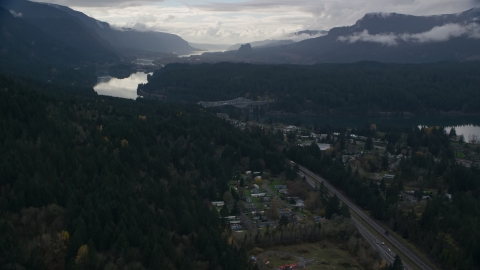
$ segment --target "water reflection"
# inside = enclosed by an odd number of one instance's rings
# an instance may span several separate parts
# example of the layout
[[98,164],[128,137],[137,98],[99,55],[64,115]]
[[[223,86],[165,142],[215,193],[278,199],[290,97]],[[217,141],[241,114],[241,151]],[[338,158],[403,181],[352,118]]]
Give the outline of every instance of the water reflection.
[[[458,136],[463,135],[466,142],[478,142],[478,138],[480,137],[480,126],[470,125],[463,125],[461,126],[454,126],[456,133]],[[445,129],[448,135],[452,127],[446,127]]]
[[201,55],[203,53],[208,52],[210,51],[195,51],[193,52],[192,52],[188,54],[178,55],[179,58],[187,58],[193,55]]
[[114,78],[110,76],[106,76],[98,77],[97,83],[94,87],[94,90],[100,95],[104,95],[132,99],[138,98],[137,91],[138,84],[147,82],[147,74],[142,72],[138,72],[133,74],[129,77],[124,79],[120,79]]
[[154,65],[152,59],[144,59],[140,58],[135,60],[135,64],[141,65],[148,66]]
[[441,116],[423,116],[400,118],[375,117],[333,116],[319,116],[315,117],[295,116],[265,115],[262,120],[264,121],[268,119],[289,125],[303,125],[320,126],[330,125],[338,127],[349,127],[353,128],[360,127],[374,123],[377,127],[394,126],[403,127],[440,126],[445,127],[446,132],[449,133],[451,128],[455,127],[457,135],[464,135],[465,141],[469,142],[471,137],[476,134],[480,139],[480,118],[476,115],[463,115]]

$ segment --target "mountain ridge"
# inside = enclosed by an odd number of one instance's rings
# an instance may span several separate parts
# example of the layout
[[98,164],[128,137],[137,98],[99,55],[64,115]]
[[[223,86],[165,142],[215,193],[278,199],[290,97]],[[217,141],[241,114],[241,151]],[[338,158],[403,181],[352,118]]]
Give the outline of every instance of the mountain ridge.
[[[134,30],[127,31],[123,31],[112,28],[109,24],[90,17],[83,13],[61,5],[32,2],[24,0],[3,0],[0,5],[21,14],[24,19],[29,20],[34,23],[41,23],[44,25],[43,30],[55,35],[55,27],[62,27],[62,23],[58,23],[48,26],[47,24],[53,20],[58,20],[61,18],[63,22],[76,22],[76,24],[72,23],[68,26],[73,27],[81,28],[91,36],[87,39],[83,34],[84,39],[74,41],[73,37],[69,37],[71,41],[67,42],[74,47],[87,41],[93,43],[97,42],[100,47],[114,52],[114,54],[121,52],[127,49],[136,49],[142,51],[148,51],[160,53],[169,53],[173,52],[179,54],[189,53],[196,50],[178,35],[154,31],[142,32]],[[63,25],[65,28],[69,25]]]
[[392,13],[380,15],[376,13],[367,14],[351,26],[337,27],[331,29],[327,35],[298,42],[290,45],[265,49],[254,48],[253,56],[257,62],[307,64],[334,62],[346,62],[369,61],[408,63],[415,63],[445,61],[462,61],[480,54],[480,28],[479,23],[475,18],[480,17],[480,9],[470,9],[462,13],[431,16],[417,16]]

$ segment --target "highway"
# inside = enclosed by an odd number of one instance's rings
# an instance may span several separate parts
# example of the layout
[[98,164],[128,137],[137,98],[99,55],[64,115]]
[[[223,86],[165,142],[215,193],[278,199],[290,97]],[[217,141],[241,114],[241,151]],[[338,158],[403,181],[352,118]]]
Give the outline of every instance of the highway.
[[[393,264],[395,256],[393,252],[388,250],[388,246],[383,244],[381,240],[379,239],[372,233],[360,222],[352,215],[352,220],[362,236],[366,239],[369,243],[388,264]],[[306,174],[304,180],[314,189],[316,181]],[[403,261],[404,269],[412,269],[404,262]],[[297,174],[302,177],[305,176],[301,173]]]
[[[367,240],[370,244],[379,254],[388,264],[393,264],[395,258],[395,254],[391,251],[388,250],[388,246],[384,244],[380,244],[383,242],[379,239],[373,234],[360,222],[354,217],[352,215],[352,220],[362,236]],[[403,263],[404,269],[411,269],[404,261]]]
[[[385,230],[378,224],[368,215],[364,211],[354,204],[347,198],[342,195],[337,189],[326,181],[321,177],[313,173],[303,166],[299,165],[300,171],[309,176],[320,183],[324,183],[325,187],[337,195],[337,197],[366,222],[380,234],[384,234]],[[430,270],[431,268],[427,263],[416,254],[407,247],[392,236],[386,236],[385,238],[389,241],[392,246],[394,246],[413,262],[417,265],[418,268],[425,270]]]

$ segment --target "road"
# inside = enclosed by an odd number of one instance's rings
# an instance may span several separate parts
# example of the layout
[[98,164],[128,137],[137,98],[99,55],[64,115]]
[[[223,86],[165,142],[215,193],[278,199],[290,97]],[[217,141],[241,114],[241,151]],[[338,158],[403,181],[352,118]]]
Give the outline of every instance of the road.
[[[352,215],[352,219],[354,224],[362,235],[379,254],[388,264],[393,264],[395,255],[392,251],[388,251],[388,245],[381,245],[382,241],[373,234],[360,222]],[[313,188],[315,188],[315,182],[310,176],[306,175],[304,180]],[[403,262],[405,269],[412,269],[404,262]],[[301,176],[304,174],[297,173]]]
[[[373,234],[359,221],[354,217],[352,217],[352,219],[355,225],[359,231],[362,235],[379,254],[388,264],[393,264],[395,256],[393,252],[388,250],[388,246],[383,244],[381,240],[379,239]],[[412,269],[404,262],[403,261],[404,269]]]
[[253,224],[253,222],[245,215],[246,214],[242,212],[240,216],[240,218],[242,222],[246,228],[247,230],[251,231],[256,228],[255,224]]
[[[308,169],[304,167],[299,165],[299,168],[304,174],[309,176],[320,183],[324,182],[324,186],[337,195],[337,197],[359,216],[380,234],[383,234],[385,231],[382,227],[361,209],[340,193],[336,188],[331,185],[324,179],[308,170]],[[411,250],[392,236],[387,236],[386,239],[394,246],[413,262],[421,269],[425,270],[429,270],[431,269],[427,263]]]

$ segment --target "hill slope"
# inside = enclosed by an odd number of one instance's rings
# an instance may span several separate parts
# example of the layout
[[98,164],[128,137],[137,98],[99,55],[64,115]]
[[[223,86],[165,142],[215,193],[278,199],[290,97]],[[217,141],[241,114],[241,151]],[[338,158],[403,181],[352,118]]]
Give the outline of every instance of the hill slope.
[[0,5],[13,13],[18,14],[18,17],[33,25],[57,40],[83,53],[83,57],[90,62],[111,62],[119,59],[116,53],[109,43],[100,37],[94,29],[88,27],[78,19],[66,13],[52,5],[21,0],[4,0]]
[[84,14],[64,6],[51,4],[37,3],[24,0],[4,0],[1,4],[7,9],[22,15],[23,18],[33,23],[46,32],[72,46],[87,51],[96,57],[103,56],[107,57],[105,60],[110,60],[108,57],[113,57],[116,51],[120,51],[127,49],[135,49],[140,51],[163,52],[174,52],[179,54],[188,53],[195,50],[184,40],[176,35],[166,33],[150,31],[151,32],[141,32],[133,30],[120,30],[114,29],[107,23],[99,21]]
[[91,72],[86,72],[90,75],[83,76],[82,71],[84,68],[73,70],[73,68],[82,66],[88,63],[84,61],[85,54],[55,39],[40,29],[32,25],[21,18],[16,18],[8,11],[0,7],[0,55],[2,60],[0,62],[0,70],[7,73],[44,80],[48,80],[70,84],[74,82],[86,85],[92,84]]
[[[149,76],[147,84],[138,86],[142,91],[163,95],[174,101],[186,101],[191,102],[228,100],[241,97],[273,101],[269,109],[293,113],[361,115],[376,115],[386,112],[400,113],[408,111],[415,114],[434,113],[453,111],[468,113],[480,113],[480,95],[478,88],[480,81],[480,63],[451,63],[415,65],[411,64],[386,64],[370,62],[362,62],[353,64],[322,64],[309,66],[289,65],[260,65],[227,63],[195,65],[172,64],[168,65]],[[252,51],[246,51],[250,55]]]

